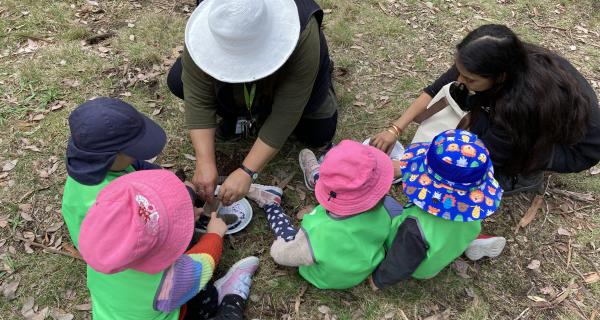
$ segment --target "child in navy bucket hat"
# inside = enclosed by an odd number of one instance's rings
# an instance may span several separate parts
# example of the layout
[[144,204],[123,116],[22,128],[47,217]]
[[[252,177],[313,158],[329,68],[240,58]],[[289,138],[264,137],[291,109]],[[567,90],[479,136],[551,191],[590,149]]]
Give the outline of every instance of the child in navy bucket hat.
[[409,146],[400,161],[403,183],[403,191],[410,201],[404,208],[402,214],[392,219],[391,231],[386,242],[386,257],[373,273],[370,282],[374,289],[383,288],[409,278],[424,279],[432,278],[463,253],[478,236],[481,229],[481,221],[494,213],[500,204],[503,191],[494,177],[494,172],[488,151],[481,140],[475,135],[467,131],[459,130],[450,130],[437,135],[431,143],[417,143]]
[[74,245],[78,246],[79,233],[81,224],[90,206],[95,202],[97,194],[111,181],[121,176],[134,171],[153,169],[160,169],[160,166],[144,161],[153,158],[160,154],[166,143],[166,134],[160,126],[150,119],[139,112],[131,105],[121,100],[107,97],[100,97],[83,103],[72,112],[69,117],[69,124],[71,135],[68,141],[66,153],[66,164],[68,176],[64,188],[61,211]]

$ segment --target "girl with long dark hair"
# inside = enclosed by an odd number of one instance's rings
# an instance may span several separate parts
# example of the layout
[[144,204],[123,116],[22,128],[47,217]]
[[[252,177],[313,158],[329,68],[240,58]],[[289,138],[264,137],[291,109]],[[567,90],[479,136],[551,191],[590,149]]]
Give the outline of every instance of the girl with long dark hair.
[[424,91],[402,116],[391,124],[391,128],[377,134],[371,141],[372,145],[384,151],[393,147],[399,133],[418,115],[425,110],[427,105],[444,85],[456,81],[461,84],[451,91],[454,99],[465,110],[470,111],[468,128],[484,141],[490,152],[497,178],[508,195],[520,191],[534,190],[542,186],[544,170],[565,173],[582,171],[595,165],[600,159],[600,113],[597,97],[590,85],[578,71],[564,58],[548,50],[533,44],[522,42],[514,32],[504,25],[488,24],[471,31],[458,45],[454,66],[424,90]]

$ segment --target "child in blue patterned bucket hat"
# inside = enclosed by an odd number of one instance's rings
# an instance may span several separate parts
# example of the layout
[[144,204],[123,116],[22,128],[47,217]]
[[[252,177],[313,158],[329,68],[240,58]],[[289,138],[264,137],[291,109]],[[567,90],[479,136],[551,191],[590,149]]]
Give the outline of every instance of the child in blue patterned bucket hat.
[[400,166],[402,170],[403,190],[410,202],[405,206],[403,212],[392,220],[391,232],[386,242],[386,257],[373,274],[370,281],[374,289],[382,288],[409,278],[426,279],[433,277],[463,253],[478,236],[481,230],[481,220],[493,214],[499,206],[503,191],[494,177],[494,172],[488,151],[483,143],[476,135],[464,130],[448,130],[436,136],[431,143],[417,143],[409,146],[400,161]]

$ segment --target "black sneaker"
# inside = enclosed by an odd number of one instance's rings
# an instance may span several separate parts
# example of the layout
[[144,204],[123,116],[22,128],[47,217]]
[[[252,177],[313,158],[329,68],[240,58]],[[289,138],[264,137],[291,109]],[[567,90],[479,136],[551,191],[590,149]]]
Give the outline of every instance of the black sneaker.
[[509,176],[500,174],[496,174],[495,177],[504,191],[503,196],[507,197],[523,192],[534,192],[538,194],[544,194],[544,175],[543,171],[540,171],[525,175]]

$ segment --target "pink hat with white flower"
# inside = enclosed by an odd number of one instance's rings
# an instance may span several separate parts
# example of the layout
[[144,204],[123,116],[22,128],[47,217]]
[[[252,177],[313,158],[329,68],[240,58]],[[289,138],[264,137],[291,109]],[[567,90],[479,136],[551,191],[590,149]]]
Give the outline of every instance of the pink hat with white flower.
[[162,271],[174,263],[179,256],[184,253],[192,237],[194,225],[194,216],[193,207],[185,185],[169,170],[146,170],[127,174],[116,179],[106,186],[98,195],[95,203],[89,210],[82,224],[79,239],[80,252],[85,261],[95,270],[102,273],[111,274],[130,269],[152,274]]

